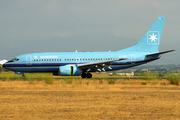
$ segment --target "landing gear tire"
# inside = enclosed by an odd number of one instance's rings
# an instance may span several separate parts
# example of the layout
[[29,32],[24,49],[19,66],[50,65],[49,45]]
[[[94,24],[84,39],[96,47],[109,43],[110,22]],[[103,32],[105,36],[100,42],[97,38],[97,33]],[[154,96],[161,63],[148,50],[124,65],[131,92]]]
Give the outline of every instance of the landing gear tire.
[[91,73],[87,73],[86,75],[86,73],[82,73],[81,76],[83,78],[90,78],[88,79],[92,78],[92,74]]
[[81,76],[82,78],[86,78],[87,74],[86,73],[82,73]]
[[88,73],[87,76],[87,78],[92,78],[92,74],[90,73]]

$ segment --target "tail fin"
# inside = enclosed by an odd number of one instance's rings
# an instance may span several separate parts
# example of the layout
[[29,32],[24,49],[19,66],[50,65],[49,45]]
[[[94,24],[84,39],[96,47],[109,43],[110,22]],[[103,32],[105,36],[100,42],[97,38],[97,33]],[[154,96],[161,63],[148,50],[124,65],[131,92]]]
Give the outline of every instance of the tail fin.
[[149,29],[136,45],[133,46],[129,48],[123,50],[129,51],[140,52],[144,52],[153,53],[158,52],[159,45],[160,43],[161,37],[163,30],[164,25],[166,17],[164,16],[160,16]]

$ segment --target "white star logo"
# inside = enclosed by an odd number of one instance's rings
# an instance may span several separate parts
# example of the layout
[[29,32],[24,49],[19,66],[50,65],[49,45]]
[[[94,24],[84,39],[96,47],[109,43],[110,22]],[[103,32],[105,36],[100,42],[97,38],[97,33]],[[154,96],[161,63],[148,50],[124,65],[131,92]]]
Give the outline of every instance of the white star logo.
[[158,35],[154,35],[154,32],[153,35],[150,35],[151,38],[148,38],[152,40],[150,41],[153,42],[154,41],[155,43],[157,38],[155,37]]
[[147,34],[147,43],[150,45],[158,45],[159,43],[159,31],[148,31]]

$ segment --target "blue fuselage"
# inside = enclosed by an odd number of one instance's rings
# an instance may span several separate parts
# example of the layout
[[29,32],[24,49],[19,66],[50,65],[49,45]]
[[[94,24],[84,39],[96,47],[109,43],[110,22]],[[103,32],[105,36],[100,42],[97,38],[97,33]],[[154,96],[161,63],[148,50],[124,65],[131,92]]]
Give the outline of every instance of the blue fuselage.
[[[140,52],[134,52],[136,53],[128,52],[124,53],[118,52],[65,52],[61,53],[56,52],[52,53],[40,53],[26,54],[15,57],[13,61],[8,62],[3,65],[3,67],[16,72],[51,72],[53,73],[58,71],[60,66],[71,66],[71,65],[75,66],[81,64],[91,63],[96,62],[111,60],[115,60],[110,64],[111,69],[104,67],[104,70],[107,71],[114,70],[118,70],[127,68],[143,64],[154,60],[159,59],[160,55],[153,56],[146,58],[146,53]],[[120,61],[116,61],[120,58],[128,58],[128,59]],[[92,69],[88,72],[96,72],[96,70]],[[83,71],[87,70],[86,68],[82,68]]]

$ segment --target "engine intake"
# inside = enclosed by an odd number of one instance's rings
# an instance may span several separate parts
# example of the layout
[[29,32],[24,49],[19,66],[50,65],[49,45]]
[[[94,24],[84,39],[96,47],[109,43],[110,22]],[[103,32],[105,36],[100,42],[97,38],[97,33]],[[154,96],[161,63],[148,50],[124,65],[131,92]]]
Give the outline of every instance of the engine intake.
[[59,69],[58,73],[53,73],[53,75],[66,76],[80,76],[81,74],[81,69],[75,66],[60,66]]

